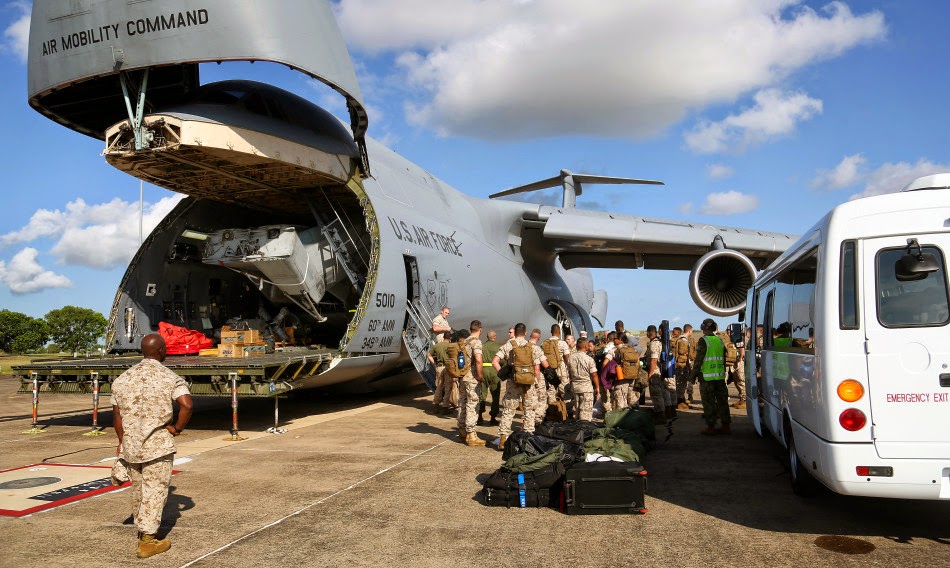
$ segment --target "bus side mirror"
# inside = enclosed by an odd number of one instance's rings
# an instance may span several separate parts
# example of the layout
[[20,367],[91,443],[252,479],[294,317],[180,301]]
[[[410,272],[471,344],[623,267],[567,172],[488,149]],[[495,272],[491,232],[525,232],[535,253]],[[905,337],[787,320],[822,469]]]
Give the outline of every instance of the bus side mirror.
[[[940,265],[934,254],[922,253],[921,248],[916,238],[908,239],[908,253],[902,256],[895,264],[895,276],[898,281],[915,281],[925,279],[928,274],[940,270]],[[914,246],[917,250],[916,255],[911,251]]]

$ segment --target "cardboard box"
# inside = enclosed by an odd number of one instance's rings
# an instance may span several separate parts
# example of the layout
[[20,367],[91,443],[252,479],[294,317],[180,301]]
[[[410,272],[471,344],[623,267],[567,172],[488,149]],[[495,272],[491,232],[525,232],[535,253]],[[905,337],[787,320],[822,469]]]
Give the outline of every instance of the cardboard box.
[[219,356],[218,353],[218,349],[216,348],[210,348],[208,349],[201,349],[199,353],[197,354],[200,356]]
[[261,344],[264,342],[260,331],[254,330],[247,330],[245,331],[221,331],[221,343]]
[[243,345],[236,343],[222,343],[218,346],[217,353],[217,357],[243,357]]

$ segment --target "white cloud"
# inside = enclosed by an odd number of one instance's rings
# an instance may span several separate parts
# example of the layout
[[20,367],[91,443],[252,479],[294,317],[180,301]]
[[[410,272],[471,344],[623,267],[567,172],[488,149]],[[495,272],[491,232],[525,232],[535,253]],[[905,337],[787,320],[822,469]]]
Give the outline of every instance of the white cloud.
[[15,10],[18,15],[16,19],[4,29],[2,51],[14,53],[24,64],[27,60],[31,10],[31,3],[20,0],[8,3],[7,8],[11,8]]
[[679,206],[679,212],[684,215],[690,215],[695,212],[706,215],[713,215],[724,216],[745,213],[753,210],[758,207],[758,197],[732,190],[732,191],[712,193],[707,196],[705,201],[700,208],[696,212],[695,210],[692,202],[687,202]]
[[74,284],[65,276],[44,269],[37,261],[38,251],[31,247],[26,247],[19,252],[7,263],[0,261],[0,281],[8,287],[13,294],[26,294],[38,292],[50,288],[57,288],[70,287]]
[[856,15],[842,2],[832,2],[819,13],[795,0],[734,0],[730,2],[637,2],[609,0],[581,4],[573,0],[526,1],[522,0],[342,0],[336,7],[341,27],[352,46],[374,56],[391,55],[408,78],[414,97],[406,107],[411,122],[443,133],[497,139],[510,139],[581,134],[633,138],[652,136],[682,119],[688,113],[711,104],[731,103],[741,96],[776,85],[797,70],[885,36],[884,14],[874,11]]
[[803,93],[785,93],[775,89],[766,89],[756,93],[754,106],[737,115],[731,115],[718,122],[703,121],[695,128],[684,135],[687,146],[696,153],[714,153],[741,152],[747,148],[793,132],[799,122],[809,119],[822,111],[822,101],[808,97]]
[[722,164],[709,164],[706,169],[707,176],[711,179],[722,179],[727,178],[733,175],[734,171],[732,167]]
[[[85,266],[100,269],[111,269],[127,264],[139,246],[139,204],[116,198],[106,203],[90,205],[80,198],[68,203],[64,210],[37,210],[23,228],[0,236],[0,246],[28,242],[41,238],[53,238],[57,239],[51,250],[60,264]],[[177,194],[163,198],[155,204],[144,204],[143,231],[147,235],[183,197]]]
[[864,191],[851,196],[850,200],[899,191],[916,178],[939,173],[950,172],[950,163],[941,164],[932,162],[925,158],[921,158],[913,164],[907,162],[885,163],[866,176]]
[[831,170],[819,170],[811,183],[812,188],[817,188],[833,190],[842,189],[853,185],[860,182],[862,178],[861,170],[866,161],[865,157],[860,154],[853,154],[855,155],[845,156],[837,166]]

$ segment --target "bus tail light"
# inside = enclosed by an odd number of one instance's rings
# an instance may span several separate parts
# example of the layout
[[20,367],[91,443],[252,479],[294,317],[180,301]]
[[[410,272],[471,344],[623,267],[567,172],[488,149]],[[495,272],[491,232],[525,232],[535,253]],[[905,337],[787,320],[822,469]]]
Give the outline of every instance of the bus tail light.
[[839,417],[839,424],[845,429],[853,432],[862,429],[866,424],[867,420],[865,415],[861,410],[850,408],[842,412]]
[[864,394],[864,388],[862,384],[857,381],[852,379],[848,379],[840,383],[837,388],[837,393],[840,399],[846,402],[852,403],[861,399]]
[[856,466],[856,475],[863,477],[893,477],[893,468],[888,466]]

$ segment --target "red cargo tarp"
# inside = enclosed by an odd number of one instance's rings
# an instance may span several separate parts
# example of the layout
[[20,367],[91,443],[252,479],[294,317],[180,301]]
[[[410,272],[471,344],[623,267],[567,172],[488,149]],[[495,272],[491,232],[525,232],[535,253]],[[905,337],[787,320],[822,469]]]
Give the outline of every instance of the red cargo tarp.
[[169,355],[174,355],[197,354],[202,349],[212,348],[213,341],[200,332],[195,330],[189,330],[183,327],[177,326],[164,322],[159,322],[159,334],[165,339],[166,345],[166,353]]

